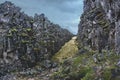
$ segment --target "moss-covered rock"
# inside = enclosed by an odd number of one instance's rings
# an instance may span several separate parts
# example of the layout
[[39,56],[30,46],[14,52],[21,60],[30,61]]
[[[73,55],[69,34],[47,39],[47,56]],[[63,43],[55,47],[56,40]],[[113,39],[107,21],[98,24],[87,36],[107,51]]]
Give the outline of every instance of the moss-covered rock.
[[[95,51],[89,50],[89,51],[83,54],[79,54],[79,56],[77,53],[77,56],[73,56],[75,57],[69,59],[69,58],[62,63],[62,67],[60,67],[59,71],[53,76],[52,77],[59,76],[57,79],[57,77],[53,80],[59,79],[58,80],[66,79],[67,78],[69,80],[75,80],[73,79],[78,80],[96,80],[100,79],[105,80],[111,80],[112,78],[113,72],[110,70],[116,69],[116,65],[118,60],[119,60],[120,57],[115,54],[115,53],[111,51],[107,52],[105,49],[102,54],[103,55],[98,54],[97,51]],[[115,77],[113,78],[116,80]],[[96,62],[95,60],[96,57]]]

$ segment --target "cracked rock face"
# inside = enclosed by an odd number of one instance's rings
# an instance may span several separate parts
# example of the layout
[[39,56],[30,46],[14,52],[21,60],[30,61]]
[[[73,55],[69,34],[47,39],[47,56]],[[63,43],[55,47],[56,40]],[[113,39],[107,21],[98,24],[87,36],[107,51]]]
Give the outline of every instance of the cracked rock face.
[[120,8],[119,4],[120,6],[120,1],[118,0],[84,0],[84,12],[81,17],[81,21],[79,25],[78,38],[78,42],[82,44],[79,44],[83,46],[88,46],[92,49],[94,50],[98,50],[100,52],[104,49],[110,50],[114,50],[118,55],[120,52],[120,26],[119,28],[120,24]]
[[6,1],[5,3],[1,4],[0,5],[0,64],[5,64],[3,63],[9,64],[13,64],[11,63],[17,60],[20,60],[22,65],[26,67],[31,67],[35,65],[36,63],[45,59],[50,59],[52,55],[54,55],[61,47],[66,42],[70,40],[73,35],[72,33],[71,33],[67,30],[62,28],[58,25],[51,22],[47,19],[44,14],[39,14],[41,15],[35,14],[34,18],[27,15],[20,11],[20,8],[15,6],[15,5],[10,2]]

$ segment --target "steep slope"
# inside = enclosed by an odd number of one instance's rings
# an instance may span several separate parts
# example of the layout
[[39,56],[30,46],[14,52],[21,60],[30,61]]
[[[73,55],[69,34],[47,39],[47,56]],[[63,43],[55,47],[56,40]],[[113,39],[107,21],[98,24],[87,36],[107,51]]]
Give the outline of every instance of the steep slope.
[[53,56],[53,60],[60,61],[58,62],[62,62],[66,59],[73,58],[71,57],[75,56],[78,51],[78,49],[76,39],[77,37],[76,36],[72,38],[69,42],[65,43],[64,47],[63,45],[62,48]]

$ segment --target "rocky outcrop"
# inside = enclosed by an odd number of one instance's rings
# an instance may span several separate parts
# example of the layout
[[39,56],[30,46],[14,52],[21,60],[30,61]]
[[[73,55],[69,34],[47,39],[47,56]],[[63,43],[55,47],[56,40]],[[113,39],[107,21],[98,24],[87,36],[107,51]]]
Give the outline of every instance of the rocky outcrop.
[[41,15],[35,14],[34,18],[27,15],[23,12],[21,12],[19,7],[16,7],[13,3],[6,1],[6,2],[0,5],[0,64],[5,64],[3,63],[11,64],[15,61],[17,60],[21,60],[20,61],[24,67],[30,67],[35,66],[36,63],[41,61],[45,59],[50,59],[50,57],[58,51],[64,43],[71,39],[71,37],[74,35],[67,30],[62,28],[58,25],[51,22],[47,19],[44,14],[39,14]]
[[120,10],[120,1],[118,0],[84,0],[84,12],[81,17],[81,21],[79,25],[78,38],[78,42],[82,44],[79,45],[84,46],[88,46],[92,49],[95,50],[99,50],[97,51],[102,52],[103,49],[108,50],[112,50],[116,51],[117,55],[118,54],[120,53],[120,26],[119,28],[120,24],[120,14],[119,16]]

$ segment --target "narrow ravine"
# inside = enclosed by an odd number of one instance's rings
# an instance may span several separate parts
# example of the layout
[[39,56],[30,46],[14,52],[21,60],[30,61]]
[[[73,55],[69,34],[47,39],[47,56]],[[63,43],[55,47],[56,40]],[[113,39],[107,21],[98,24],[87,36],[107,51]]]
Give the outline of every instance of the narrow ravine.
[[[44,71],[38,72],[40,71],[35,71],[35,69],[32,69],[28,70],[28,73],[27,71],[23,72],[17,72],[17,75],[18,76],[14,76],[13,80],[53,80],[51,78],[54,73],[58,71],[60,66],[58,66],[53,68],[42,70]],[[77,38],[75,35],[70,41],[66,42],[64,46],[62,46],[62,48],[54,55],[52,60],[58,62],[58,64],[62,62],[64,62],[64,60],[69,59],[76,55],[76,54],[78,51],[76,40]],[[29,73],[34,73],[30,75]],[[16,75],[16,72],[15,74],[13,73],[15,75]]]
[[[83,0],[83,14],[81,15],[76,36],[70,31],[60,26],[63,23],[59,24],[54,23],[46,17],[44,13],[36,14],[32,17],[28,15],[21,11],[21,9],[9,1],[5,1],[4,3],[0,4],[0,80],[120,80],[120,0]],[[54,13],[51,17],[55,17]],[[63,22],[62,18],[58,17]],[[76,27],[74,26],[71,25],[71,27]],[[64,17],[68,20],[70,19]],[[66,1],[68,0],[63,0]],[[72,21],[74,24],[73,20]]]

